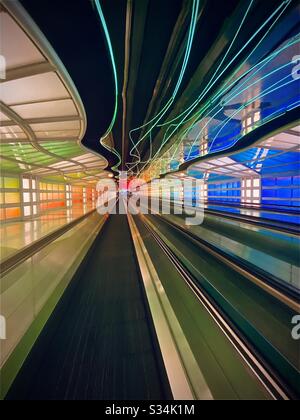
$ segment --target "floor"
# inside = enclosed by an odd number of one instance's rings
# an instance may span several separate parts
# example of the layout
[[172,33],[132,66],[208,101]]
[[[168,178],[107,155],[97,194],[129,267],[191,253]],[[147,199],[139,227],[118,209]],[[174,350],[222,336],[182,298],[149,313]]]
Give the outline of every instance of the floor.
[[134,255],[134,251],[126,216],[111,216],[100,235],[83,271],[73,280],[43,331],[18,376],[7,397],[9,399],[27,400],[54,399],[87,399],[91,400],[108,399],[122,400],[127,399],[156,400],[172,398],[166,380],[160,354],[156,347],[146,303],[142,289]]
[[0,224],[0,236],[1,240],[0,251],[0,261],[10,256],[19,250],[37,240],[50,233],[56,229],[69,223],[92,210],[90,207],[73,207],[75,208],[55,211],[50,212],[40,216],[33,220],[5,223]]

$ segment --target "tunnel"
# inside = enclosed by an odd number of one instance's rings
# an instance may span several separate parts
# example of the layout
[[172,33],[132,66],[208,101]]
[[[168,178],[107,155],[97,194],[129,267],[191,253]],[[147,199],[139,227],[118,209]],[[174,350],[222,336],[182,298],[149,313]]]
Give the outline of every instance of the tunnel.
[[299,170],[300,144],[300,8],[297,0],[44,0],[0,0],[0,309],[0,400],[85,400],[102,401],[103,415],[125,415],[132,418],[155,415],[201,415],[200,401],[237,400],[291,401],[300,399],[300,174]]

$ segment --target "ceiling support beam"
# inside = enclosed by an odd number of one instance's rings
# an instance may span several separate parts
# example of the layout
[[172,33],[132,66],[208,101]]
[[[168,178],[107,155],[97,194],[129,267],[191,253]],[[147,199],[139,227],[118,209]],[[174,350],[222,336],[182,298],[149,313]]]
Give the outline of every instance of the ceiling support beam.
[[127,0],[126,22],[125,43],[125,53],[124,76],[124,81],[122,94],[123,104],[123,111],[122,134],[122,169],[125,170],[125,165],[127,157],[128,147],[128,140],[127,135],[128,131],[127,122],[127,93],[129,77],[130,59],[130,53],[132,25],[132,13],[133,5],[132,0]]
[[2,80],[1,78],[0,83],[5,83],[11,81],[20,79],[46,73],[53,72],[55,71],[55,69],[51,64],[47,62],[42,62],[44,63],[38,63],[7,70],[6,75],[6,79]]
[[71,163],[79,165],[82,169],[85,174],[88,175],[88,170],[84,165],[70,159],[65,158],[60,155],[50,152],[42,146],[40,144],[34,132],[28,123],[24,120],[16,113],[0,100],[0,110],[17,125],[24,131],[30,141],[30,144],[38,151],[57,160],[65,160]]
[[[77,121],[81,121],[80,117],[77,115],[73,116],[68,116],[50,117],[38,118],[26,119],[22,120],[27,124],[36,124],[51,123],[64,122]],[[3,127],[7,127],[16,125],[14,121],[1,121],[0,126]]]
[[53,102],[63,101],[68,100],[72,101],[72,99],[70,96],[66,96],[64,97],[52,98],[39,100],[35,100],[23,102],[11,103],[8,105],[11,107],[25,105],[39,104]]
[[[64,138],[58,137],[60,138],[55,137],[55,139],[51,138],[40,138],[38,139],[39,143],[48,142],[53,142],[57,143],[58,148],[59,147],[61,142],[69,142],[76,143],[78,142],[78,138],[70,137]],[[31,141],[27,138],[5,138],[1,137],[0,140],[0,144],[23,143],[21,144],[31,143]]]

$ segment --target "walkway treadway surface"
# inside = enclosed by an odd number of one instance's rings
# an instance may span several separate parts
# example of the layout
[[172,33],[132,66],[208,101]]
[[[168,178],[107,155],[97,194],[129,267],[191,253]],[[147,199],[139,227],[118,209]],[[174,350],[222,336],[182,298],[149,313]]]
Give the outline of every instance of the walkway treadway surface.
[[161,356],[157,348],[139,275],[126,216],[111,216],[98,238],[94,249],[90,255],[82,272],[72,282],[49,320],[16,379],[7,397],[9,399],[97,399],[123,400],[128,399],[170,399],[170,394],[161,360]]

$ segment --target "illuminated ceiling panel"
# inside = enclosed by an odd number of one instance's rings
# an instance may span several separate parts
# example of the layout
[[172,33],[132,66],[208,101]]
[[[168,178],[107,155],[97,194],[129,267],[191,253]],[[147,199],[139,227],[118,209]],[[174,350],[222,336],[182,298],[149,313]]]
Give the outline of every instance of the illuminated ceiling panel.
[[1,123],[3,121],[9,121],[9,119],[6,115],[1,112],[0,113],[0,119]]
[[0,133],[3,134],[16,134],[23,133],[23,130],[17,125],[13,125],[11,126],[6,126],[0,127]]
[[10,108],[24,119],[39,118],[43,118],[46,114],[50,118],[58,117],[71,116],[77,116],[77,111],[75,105],[71,99],[64,100],[58,100],[43,102],[32,103],[24,105],[13,106]]
[[13,18],[6,13],[1,13],[0,38],[1,38],[0,49],[0,53],[6,58],[7,70],[36,63],[45,62],[45,59],[38,49],[34,45],[28,37],[24,36],[24,32],[22,30],[14,20]]
[[[95,177],[95,168],[97,174],[101,174],[107,166],[107,161],[100,156],[91,154],[84,154],[80,142],[84,135],[86,128],[86,118],[84,109],[77,91],[64,67],[39,30],[19,4],[12,2],[7,2],[0,12],[1,42],[1,52],[7,61],[7,69],[6,80],[1,83],[0,96],[1,112],[0,116],[1,124],[0,130],[1,142],[0,150],[1,158],[1,170],[9,172],[30,172],[36,174],[58,176],[65,180],[92,180],[96,182],[99,177]],[[18,19],[13,18],[17,15]]]
[[[198,98],[190,107],[180,111],[169,123],[161,124],[161,129],[152,142],[162,145],[155,154],[140,167],[140,172],[149,178],[166,174],[179,169],[181,164],[195,161],[209,155],[228,153],[234,147],[243,149],[245,141],[252,142],[259,139],[260,133],[271,134],[283,116],[287,119],[291,114],[291,121],[295,121],[296,110],[300,107],[299,94],[299,78],[294,77],[294,64],[293,57],[298,57],[300,39],[299,33],[295,34],[291,32],[287,37],[281,39],[272,50],[266,42],[260,51],[253,50],[253,60],[247,59],[240,68],[240,73],[228,72],[227,79],[210,95],[204,90],[203,101]],[[299,128],[293,133],[287,131],[274,137],[263,143],[260,147],[272,150],[289,150],[298,146]],[[195,108],[194,116],[190,115]],[[137,149],[134,154],[138,157]],[[197,87],[195,82],[195,92]]]
[[299,175],[300,153],[300,149],[299,126],[288,130],[262,141],[258,142],[254,147],[250,147],[242,152],[236,153],[228,157],[217,159],[208,158],[193,165],[188,170],[188,174],[193,176],[202,178],[205,174],[215,177],[216,176],[237,178],[259,176],[270,176],[275,174],[278,176],[288,176]]
[[300,142],[300,126],[298,126],[293,129],[286,132],[281,133],[269,139],[261,144],[261,146],[270,149],[277,150],[281,150],[292,149],[299,150]]
[[64,98],[69,96],[67,91],[56,72],[50,72],[45,74],[39,74],[10,81],[4,82],[1,85],[1,100],[8,105],[25,104],[23,103],[46,101],[46,100]]

